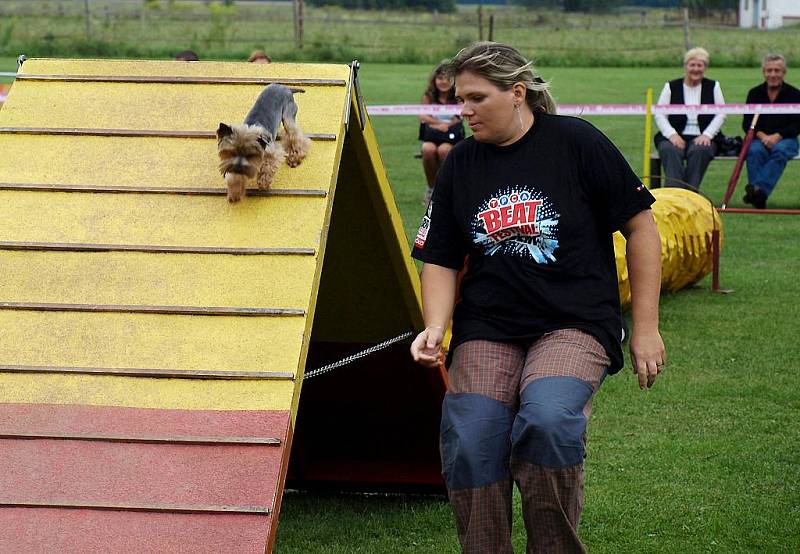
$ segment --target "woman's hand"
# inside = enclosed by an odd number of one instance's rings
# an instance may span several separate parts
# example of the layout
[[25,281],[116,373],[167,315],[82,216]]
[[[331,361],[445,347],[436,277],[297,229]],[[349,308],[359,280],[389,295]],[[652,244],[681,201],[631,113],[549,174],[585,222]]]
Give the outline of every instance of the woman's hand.
[[711,139],[706,135],[702,134],[693,139],[693,143],[699,146],[710,146],[711,144]]
[[414,361],[428,368],[435,368],[440,364],[442,356],[442,344],[444,336],[444,332],[442,328],[437,326],[429,326],[418,335],[411,344],[410,351]]
[[684,139],[677,133],[669,137],[669,141],[677,148],[683,150],[686,146]]
[[664,344],[662,338],[657,330],[643,333],[639,332],[634,328],[630,342],[630,349],[633,371],[638,377],[640,389],[648,388],[652,387],[658,375],[661,371],[666,362],[666,353]]

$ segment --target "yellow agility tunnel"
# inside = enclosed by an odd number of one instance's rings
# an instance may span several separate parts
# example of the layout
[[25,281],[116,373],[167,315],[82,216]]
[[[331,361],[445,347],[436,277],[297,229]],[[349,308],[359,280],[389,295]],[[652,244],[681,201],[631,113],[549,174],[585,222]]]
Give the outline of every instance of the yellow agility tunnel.
[[[359,90],[356,66],[153,61],[30,60],[24,63],[0,113],[0,528],[0,551],[261,552],[272,550],[284,486],[325,486],[374,490],[409,488],[442,491],[437,440],[445,376],[414,365],[401,342],[304,383],[304,373],[422,326],[418,279]],[[240,123],[264,86],[274,81],[297,88],[298,122],[313,142],[308,158],[298,168],[281,167],[270,192],[250,191],[242,203],[228,204],[218,166],[215,131],[220,122]]]

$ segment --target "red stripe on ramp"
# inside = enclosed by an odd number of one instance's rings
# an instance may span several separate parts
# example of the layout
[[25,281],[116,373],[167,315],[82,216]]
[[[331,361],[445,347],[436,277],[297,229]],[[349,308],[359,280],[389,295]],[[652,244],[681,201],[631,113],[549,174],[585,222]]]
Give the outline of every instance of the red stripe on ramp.
[[147,552],[154,553],[176,553],[263,554],[272,524],[272,517],[253,515],[162,514],[86,510],[15,508],[0,508],[0,552],[21,552],[32,554],[57,552],[63,554],[120,552],[131,553]]
[[0,403],[0,434],[26,433],[79,434],[117,434],[135,436],[170,435],[189,436],[230,437],[243,436],[286,438],[289,420],[288,411],[230,411],[129,408],[112,406],[96,406]]
[[66,440],[7,440],[0,440],[0,503],[100,504],[142,506],[176,505],[181,506],[255,506],[272,507],[280,473],[282,446],[174,445],[94,442]]

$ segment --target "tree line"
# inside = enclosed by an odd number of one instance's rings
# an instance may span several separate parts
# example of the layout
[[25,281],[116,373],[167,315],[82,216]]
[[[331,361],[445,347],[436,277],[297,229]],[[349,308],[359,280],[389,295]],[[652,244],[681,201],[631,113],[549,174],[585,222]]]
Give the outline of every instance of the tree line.
[[[620,7],[627,6],[672,8],[677,7],[688,7],[691,11],[702,13],[723,10],[736,10],[738,6],[738,0],[641,0],[634,2],[627,0],[505,0],[509,3],[532,8],[541,8],[558,9],[568,12],[606,12]],[[340,6],[346,9],[389,10],[417,9],[427,11],[438,11],[444,13],[450,13],[455,11],[456,4],[455,0],[307,0],[310,5],[319,6]]]

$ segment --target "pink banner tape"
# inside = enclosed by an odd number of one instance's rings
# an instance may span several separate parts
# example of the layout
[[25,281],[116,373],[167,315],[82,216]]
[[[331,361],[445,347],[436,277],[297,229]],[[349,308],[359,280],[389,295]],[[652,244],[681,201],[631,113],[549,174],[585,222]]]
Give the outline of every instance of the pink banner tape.
[[[704,104],[700,105],[652,105],[652,111],[653,115],[672,114],[793,114],[800,113],[800,104]],[[645,104],[560,104],[557,109],[560,115],[592,116],[609,115],[619,116],[626,115],[636,116],[645,115]],[[461,109],[460,105],[446,105],[425,104],[421,105],[371,105],[366,108],[371,116],[392,115],[450,115],[459,114]]]

